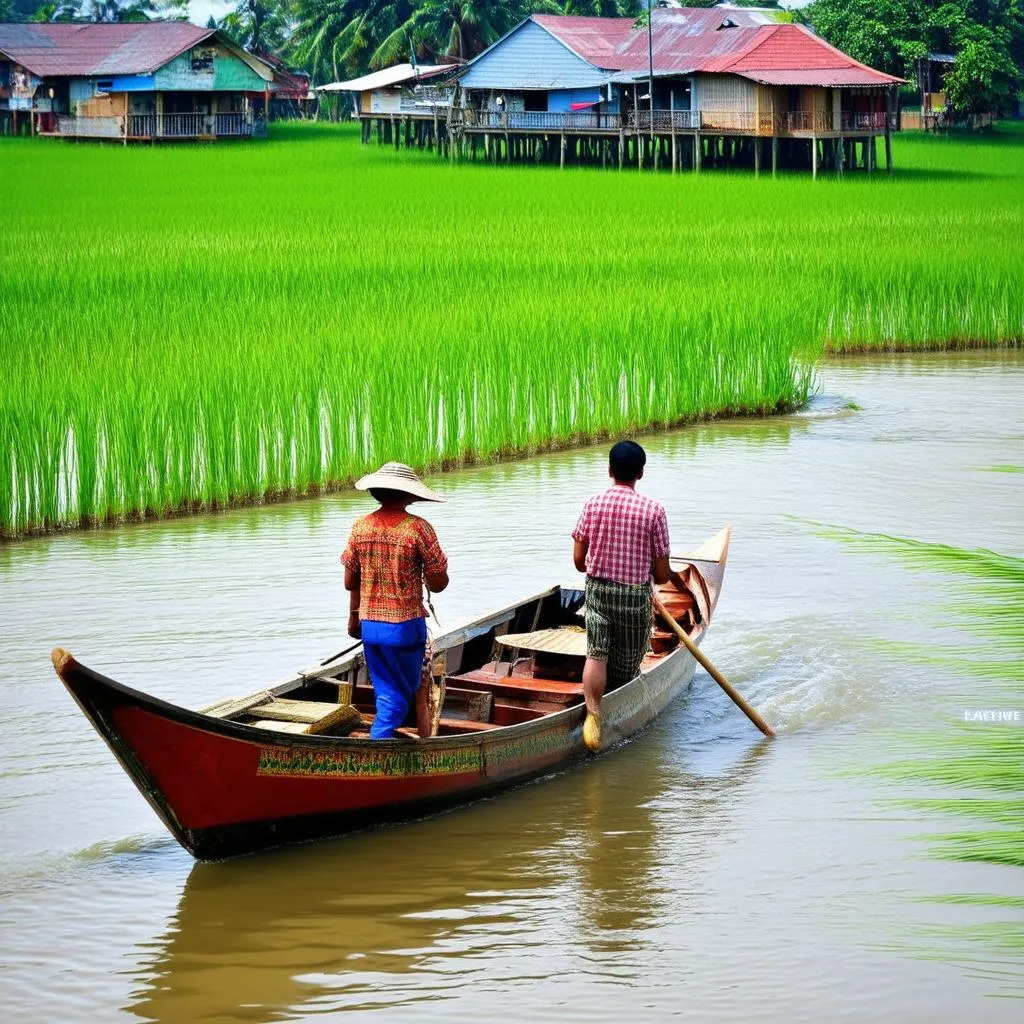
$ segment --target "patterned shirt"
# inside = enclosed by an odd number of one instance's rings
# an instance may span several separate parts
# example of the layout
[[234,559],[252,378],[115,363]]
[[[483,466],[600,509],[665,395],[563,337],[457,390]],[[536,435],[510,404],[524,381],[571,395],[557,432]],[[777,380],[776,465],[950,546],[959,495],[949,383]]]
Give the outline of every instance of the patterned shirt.
[[634,585],[651,582],[651,564],[653,559],[668,556],[670,548],[666,511],[659,502],[639,494],[629,486],[616,484],[586,502],[572,535],[574,540],[587,543],[586,574],[591,577]]
[[356,520],[341,560],[346,567],[360,574],[359,619],[395,623],[426,616],[422,595],[424,572],[437,573],[447,570],[447,561],[431,525],[425,520],[407,512],[380,509]]

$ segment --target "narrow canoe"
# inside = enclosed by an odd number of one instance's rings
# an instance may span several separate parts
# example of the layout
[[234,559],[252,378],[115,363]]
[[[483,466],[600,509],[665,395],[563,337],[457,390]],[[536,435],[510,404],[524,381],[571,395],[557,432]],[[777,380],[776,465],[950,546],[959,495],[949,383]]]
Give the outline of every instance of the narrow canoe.
[[[341,656],[278,685],[198,711],[170,704],[98,674],[60,647],[52,652],[54,668],[78,704],[171,833],[196,859],[217,860],[288,843],[338,835],[374,824],[417,817],[536,777],[587,755],[581,736],[585,711],[579,678],[585,646],[581,614],[584,597],[581,587],[555,586],[444,633],[434,641],[433,672],[446,683],[437,735],[420,740],[411,729],[398,740],[370,741],[366,728],[373,715],[373,696],[361,650]],[[651,649],[634,680],[605,695],[602,710],[602,750],[643,728],[692,681],[696,661],[671,633],[655,626]],[[658,589],[662,601],[696,641],[706,630],[719,597],[729,546],[728,527],[690,554],[673,557],[673,565],[689,579],[693,593],[682,595],[669,585]]]

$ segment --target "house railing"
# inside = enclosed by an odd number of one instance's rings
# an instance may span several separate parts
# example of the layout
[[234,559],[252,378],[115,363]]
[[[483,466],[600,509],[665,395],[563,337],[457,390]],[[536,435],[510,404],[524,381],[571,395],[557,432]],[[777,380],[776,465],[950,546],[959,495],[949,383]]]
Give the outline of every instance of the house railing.
[[215,114],[195,113],[133,114],[103,117],[84,117],[58,116],[57,121],[57,134],[69,137],[111,138],[148,139],[174,139],[265,136],[265,122],[260,118],[250,119],[245,112],[219,112]]
[[452,108],[450,113],[452,125],[474,128],[501,130],[566,131],[617,130],[622,122],[621,114],[594,111],[576,112],[500,111],[478,110],[471,108]]
[[700,129],[701,111],[677,110],[665,110],[656,108],[652,111],[643,109],[631,111],[627,118],[627,126],[632,129],[642,130],[651,130],[652,121],[655,132],[686,131],[692,131]]
[[493,111],[454,107],[448,110],[450,126],[504,131],[545,131],[562,132],[614,131],[643,132],[653,130],[657,133],[699,131],[733,132],[769,135],[830,134],[845,130],[885,130],[887,116],[885,112],[860,113],[842,112],[838,127],[832,111],[792,111],[784,112],[705,109],[693,111],[671,110],[633,110],[622,114],[596,111],[565,112]]
[[57,118],[57,133],[62,136],[75,137],[108,138],[124,138],[124,117],[111,117],[89,116],[77,117],[61,115]]
[[886,112],[860,112],[842,111],[841,116],[841,127],[845,130],[870,130],[875,129],[884,130],[886,126],[887,116]]
[[758,126],[758,114],[754,111],[726,110],[700,110],[700,129],[705,130],[712,130],[750,132],[756,131]]

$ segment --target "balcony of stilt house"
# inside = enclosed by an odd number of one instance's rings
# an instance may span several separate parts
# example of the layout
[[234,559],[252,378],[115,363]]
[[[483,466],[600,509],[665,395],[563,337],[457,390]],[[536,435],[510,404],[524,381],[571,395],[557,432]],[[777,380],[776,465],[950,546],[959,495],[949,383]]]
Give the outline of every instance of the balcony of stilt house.
[[756,171],[802,170],[810,173],[879,170],[879,139],[884,143],[882,158],[887,172],[892,170],[891,132],[897,127],[895,114],[886,110],[819,112],[813,111],[757,112],[734,110],[666,110],[615,112],[500,111],[438,105],[428,112],[422,109],[359,113],[362,142],[433,150],[447,159],[497,163],[547,163],[562,166],[686,170],[745,168]]

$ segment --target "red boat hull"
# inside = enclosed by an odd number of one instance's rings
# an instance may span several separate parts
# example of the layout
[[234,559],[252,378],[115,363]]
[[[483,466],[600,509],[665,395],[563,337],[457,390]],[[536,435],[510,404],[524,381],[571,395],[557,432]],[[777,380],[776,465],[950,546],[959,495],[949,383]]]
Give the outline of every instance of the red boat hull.
[[[340,834],[370,825],[421,816],[527,780],[587,754],[582,742],[583,707],[577,707],[487,735],[445,737],[426,743],[404,740],[376,742],[313,736],[261,736],[250,727],[222,721],[163,702],[97,674],[61,651],[60,677],[151,805],[182,845],[200,860],[216,860],[280,844]],[[631,734],[648,722],[691,681],[695,665],[683,649],[658,662],[654,669],[606,697],[603,716],[607,744]]]

